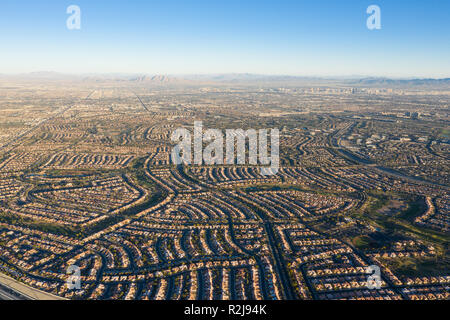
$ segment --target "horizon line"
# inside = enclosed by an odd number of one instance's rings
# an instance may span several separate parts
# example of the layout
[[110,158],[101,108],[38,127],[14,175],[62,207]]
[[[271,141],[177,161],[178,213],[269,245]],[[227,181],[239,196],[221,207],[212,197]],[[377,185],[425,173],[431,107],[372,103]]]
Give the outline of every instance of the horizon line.
[[157,76],[178,77],[201,76],[205,77],[210,76],[245,76],[268,77],[279,77],[324,79],[333,80],[337,79],[341,80],[352,79],[376,79],[383,80],[381,79],[392,80],[446,80],[450,79],[450,75],[446,76],[399,76],[354,74],[355,75],[302,75],[279,73],[281,74],[261,73],[237,72],[232,72],[222,73],[218,72],[204,73],[162,73],[140,72],[117,72],[113,71],[107,72],[66,72],[39,70],[41,71],[18,72],[4,72],[0,73],[0,76],[19,76],[48,75],[54,75],[79,77],[86,76],[121,76],[125,77],[134,76]]

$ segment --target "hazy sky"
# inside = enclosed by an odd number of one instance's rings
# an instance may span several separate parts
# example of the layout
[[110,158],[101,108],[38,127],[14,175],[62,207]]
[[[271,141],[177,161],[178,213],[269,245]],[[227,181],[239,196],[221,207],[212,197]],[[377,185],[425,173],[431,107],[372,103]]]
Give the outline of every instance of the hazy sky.
[[[165,74],[208,73],[243,73],[309,75],[366,75],[400,77],[450,77],[450,0],[392,0],[386,1],[338,0],[280,0],[264,1],[236,0],[182,1],[167,0],[155,1],[122,0],[94,1],[75,0],[71,1],[0,0],[0,73],[15,73],[39,71],[51,71],[75,73],[107,73],[111,72]],[[81,30],[70,31],[66,27],[66,8],[73,3],[81,8]],[[370,31],[366,28],[367,6],[375,4],[381,8],[382,29]]]

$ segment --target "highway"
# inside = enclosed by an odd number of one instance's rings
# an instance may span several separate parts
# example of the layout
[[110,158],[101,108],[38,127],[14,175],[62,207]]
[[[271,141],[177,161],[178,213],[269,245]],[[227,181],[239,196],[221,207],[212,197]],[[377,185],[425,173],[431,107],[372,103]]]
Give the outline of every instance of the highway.
[[403,173],[394,169],[378,165],[370,159],[365,159],[353,153],[340,144],[340,139],[343,134],[347,131],[351,131],[356,124],[354,123],[345,128],[340,129],[329,135],[328,139],[331,147],[329,150],[333,153],[349,161],[359,165],[363,165],[370,166],[374,170],[379,172],[385,174],[399,178],[413,183],[417,183],[430,186],[431,187],[438,187],[448,189],[448,186],[434,182],[426,180],[420,177],[411,176]]
[[10,288],[3,285],[0,285],[0,300],[28,300],[27,297],[24,296],[19,293],[16,292]]
[[66,300],[63,298],[55,295],[33,288],[10,277],[4,274],[0,273],[0,300]]

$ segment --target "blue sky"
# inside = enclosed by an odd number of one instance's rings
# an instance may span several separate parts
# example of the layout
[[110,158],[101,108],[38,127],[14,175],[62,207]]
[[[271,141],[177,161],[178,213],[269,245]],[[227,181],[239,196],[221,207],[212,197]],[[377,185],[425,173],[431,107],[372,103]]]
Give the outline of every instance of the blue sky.
[[[156,1],[84,0],[50,0],[46,1],[0,0],[0,73],[17,73],[39,71],[52,71],[74,73],[133,73],[172,74],[243,73],[336,76],[362,75],[400,77],[450,77],[450,1],[444,0],[415,1],[397,0],[382,1],[378,0],[310,0],[306,1],[226,0],[193,1],[160,0]],[[382,30],[368,30],[366,26],[367,6],[375,4],[381,8]],[[81,30],[68,30],[66,8],[73,3],[81,8]]]

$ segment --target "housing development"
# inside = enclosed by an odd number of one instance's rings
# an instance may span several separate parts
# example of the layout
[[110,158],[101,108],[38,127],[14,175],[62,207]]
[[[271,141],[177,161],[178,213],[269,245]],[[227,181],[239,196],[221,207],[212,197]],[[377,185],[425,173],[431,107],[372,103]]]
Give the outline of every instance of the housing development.
[[[231,76],[227,77],[109,76],[70,77],[56,74],[0,77],[0,275],[0,299],[31,299],[36,298],[154,300],[326,300],[334,299],[443,300],[450,298],[450,125],[450,80],[402,80],[376,79],[325,80],[312,78]],[[204,130],[279,129],[279,167],[274,174],[261,174],[262,164],[250,164],[247,151],[245,164],[173,164],[172,155],[176,143],[171,138],[174,131],[182,127],[194,133],[194,121],[202,121]],[[78,288],[69,286],[74,268],[79,271]],[[370,286],[370,280],[378,276],[378,285]]]

